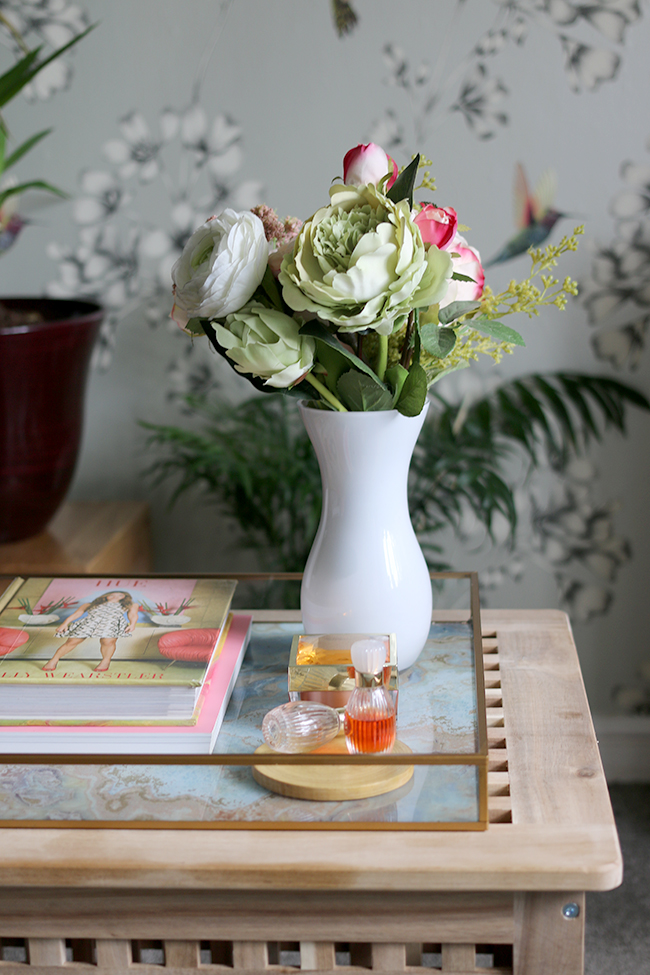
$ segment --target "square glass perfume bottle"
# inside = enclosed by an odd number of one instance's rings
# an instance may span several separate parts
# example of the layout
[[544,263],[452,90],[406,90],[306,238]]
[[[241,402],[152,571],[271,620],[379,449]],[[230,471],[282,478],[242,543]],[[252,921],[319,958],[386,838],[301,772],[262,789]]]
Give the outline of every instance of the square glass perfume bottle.
[[288,670],[288,683],[289,697],[291,701],[303,700],[314,701],[338,708],[345,707],[355,686],[355,669],[352,662],[351,648],[354,643],[369,638],[380,641],[386,649],[386,661],[384,667],[384,683],[397,707],[398,678],[396,640],[394,634],[300,634],[293,637]]

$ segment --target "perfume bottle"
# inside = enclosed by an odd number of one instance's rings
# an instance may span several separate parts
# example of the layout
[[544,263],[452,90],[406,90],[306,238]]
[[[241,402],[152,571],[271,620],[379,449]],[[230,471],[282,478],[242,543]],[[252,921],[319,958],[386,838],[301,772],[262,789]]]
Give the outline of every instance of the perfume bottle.
[[396,729],[396,718],[395,705],[384,684],[384,667],[386,659],[386,649],[384,644],[376,639],[369,638],[353,642],[351,649],[352,662],[355,669],[355,687],[345,708],[344,725],[348,751],[352,753],[383,753],[391,751],[395,741]]
[[291,701],[269,711],[263,719],[262,730],[264,740],[273,750],[286,753],[297,753],[308,752],[327,743],[335,738],[339,731],[341,723],[339,713],[328,705],[307,701]]

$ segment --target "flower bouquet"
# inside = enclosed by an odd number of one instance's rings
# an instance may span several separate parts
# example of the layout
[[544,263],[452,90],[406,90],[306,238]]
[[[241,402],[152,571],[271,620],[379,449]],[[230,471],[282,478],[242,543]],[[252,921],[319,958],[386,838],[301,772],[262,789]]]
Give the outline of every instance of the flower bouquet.
[[[569,277],[561,283],[548,273],[561,253],[575,249],[580,227],[556,246],[531,251],[531,275],[497,296],[487,287],[479,253],[466,240],[453,207],[413,201],[416,188],[431,193],[436,189],[426,169],[417,188],[419,171],[431,163],[417,155],[402,172],[379,146],[371,144],[354,147],[344,158],[343,179],[330,187],[330,202],[303,223],[293,217],[282,221],[268,205],[241,214],[229,209],[205,222],[190,238],[172,271],[175,301],[171,317],[191,335],[207,335],[214,348],[259,390],[293,392],[315,405],[340,412],[393,410],[410,417],[422,412],[430,385],[486,353],[496,361],[524,342],[520,334],[499,319],[516,312],[535,315],[544,304],[562,308],[577,286]],[[542,286],[532,283],[539,274]]]
[[[395,632],[400,670],[413,664],[426,642],[431,620],[432,594],[428,568],[409,519],[406,488],[410,459],[428,408],[427,390],[444,375],[466,366],[484,352],[497,361],[524,339],[499,319],[520,310],[534,316],[545,303],[562,307],[576,286],[568,277],[563,284],[547,273],[561,252],[576,248],[576,233],[556,246],[533,252],[530,278],[495,296],[486,285],[479,252],[466,241],[455,210],[428,201],[413,203],[416,189],[434,192],[427,161],[417,156],[401,171],[378,145],[359,145],[344,156],[343,179],[330,187],[330,202],[303,223],[293,217],[282,220],[266,205],[241,214],[228,209],[204,223],[190,238],[172,272],[175,300],[172,316],[190,335],[206,334],[217,351],[259,390],[293,393],[302,398],[301,415],[318,457],[324,489],[321,522],[304,571],[301,592],[302,623],[307,633]],[[532,281],[540,273],[541,288]]]

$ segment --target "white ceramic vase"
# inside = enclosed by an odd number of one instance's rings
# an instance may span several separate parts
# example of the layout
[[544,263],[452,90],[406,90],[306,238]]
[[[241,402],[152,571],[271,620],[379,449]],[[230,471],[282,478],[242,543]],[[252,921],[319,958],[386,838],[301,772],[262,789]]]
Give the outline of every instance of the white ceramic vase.
[[319,460],[323,490],[323,506],[319,527],[305,568],[301,591],[301,610],[305,633],[396,633],[398,666],[401,671],[414,664],[426,641],[431,623],[432,595],[429,571],[410,520],[407,495],[407,478],[412,453],[426,415],[428,404],[418,417],[406,417],[395,411],[336,413],[300,405],[302,418]]

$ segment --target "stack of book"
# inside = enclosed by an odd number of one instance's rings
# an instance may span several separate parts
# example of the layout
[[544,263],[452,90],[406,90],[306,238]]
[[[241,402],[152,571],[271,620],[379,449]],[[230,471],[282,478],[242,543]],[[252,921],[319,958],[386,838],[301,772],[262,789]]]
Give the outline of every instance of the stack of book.
[[250,635],[251,617],[229,612],[236,584],[234,580],[150,578],[33,577],[13,580],[0,596],[0,752],[4,754],[209,754],[213,749]]

